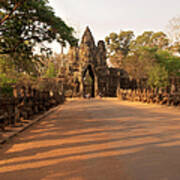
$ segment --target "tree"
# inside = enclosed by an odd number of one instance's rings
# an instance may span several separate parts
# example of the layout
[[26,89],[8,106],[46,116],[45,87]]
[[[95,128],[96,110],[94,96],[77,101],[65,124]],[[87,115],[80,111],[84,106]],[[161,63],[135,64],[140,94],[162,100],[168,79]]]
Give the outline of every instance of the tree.
[[139,35],[136,39],[131,42],[130,47],[131,51],[134,52],[143,47],[152,48],[156,48],[163,49],[167,48],[169,44],[169,40],[166,34],[160,31],[161,32],[155,32],[155,33],[152,31],[146,31],[141,35]]
[[142,49],[140,49],[132,54],[130,54],[124,59],[123,60],[122,67],[129,75],[130,79],[134,79],[139,83],[141,79],[147,79],[148,75],[148,73],[153,66],[155,62],[155,55],[156,49],[140,48]]
[[156,54],[156,57],[157,63],[164,67],[165,67],[166,71],[167,70],[169,77],[173,77],[180,76],[180,57],[175,56],[171,53],[167,51],[158,50]]
[[177,41],[173,43],[169,48],[170,52],[171,52],[177,55],[178,57],[180,54],[180,40],[178,43]]
[[167,87],[169,83],[168,78],[169,78],[167,70],[165,69],[166,68],[158,64],[156,64],[152,67],[151,67],[150,71],[148,73],[148,80],[147,82],[149,86],[154,88],[159,87],[157,88]]
[[153,32],[151,31],[147,31],[145,32],[141,35],[137,36],[136,39],[131,42],[130,47],[131,51],[135,51],[134,52],[143,47],[148,47],[150,46],[151,38],[153,34]]
[[[64,46],[68,43],[72,46],[77,44],[77,39],[73,35],[74,29],[66,25],[64,21],[60,18],[56,16],[52,8],[48,4],[48,0],[1,0],[0,3],[0,54],[9,54],[16,59],[23,56],[23,59],[32,59],[35,45],[45,42],[51,43],[54,40],[56,40]],[[41,51],[44,52],[50,52],[50,49],[42,46]]]
[[114,33],[112,33],[108,36],[105,39],[106,44],[108,52],[108,56],[111,62],[111,63],[116,64],[120,64],[123,57],[127,56],[130,49],[129,47],[132,39],[133,39],[134,35],[135,34],[131,31],[122,31],[118,34]]
[[151,40],[150,44],[151,42],[151,47],[155,47],[159,49],[164,49],[168,48],[169,44],[169,40],[166,34],[165,33],[160,31],[160,32],[153,33],[152,38],[151,36]]

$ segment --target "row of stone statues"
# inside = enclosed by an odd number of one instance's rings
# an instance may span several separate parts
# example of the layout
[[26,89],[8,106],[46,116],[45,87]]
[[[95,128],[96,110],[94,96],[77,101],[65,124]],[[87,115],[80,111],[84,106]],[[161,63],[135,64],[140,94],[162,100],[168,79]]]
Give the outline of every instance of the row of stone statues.
[[64,102],[64,96],[62,92],[54,91],[50,91],[46,90],[42,91],[29,87],[21,86],[23,87],[14,88],[12,97],[0,97],[0,127],[3,131],[5,126],[14,126],[18,123],[20,123],[24,121],[22,120],[27,120],[31,118],[33,115],[46,111],[55,106]]
[[156,88],[157,89],[150,88],[149,88],[142,89],[119,89],[118,94],[119,99],[123,100],[134,101],[138,101],[146,103],[155,103],[163,105],[167,105],[180,106],[180,93],[178,92],[165,90]]

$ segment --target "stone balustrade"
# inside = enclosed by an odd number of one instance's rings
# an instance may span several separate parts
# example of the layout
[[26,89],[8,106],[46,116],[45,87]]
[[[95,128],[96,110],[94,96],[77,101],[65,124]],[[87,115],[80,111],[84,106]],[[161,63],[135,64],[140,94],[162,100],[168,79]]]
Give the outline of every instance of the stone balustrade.
[[62,92],[54,91],[50,91],[46,90],[42,91],[28,87],[21,86],[23,87],[15,87],[13,91],[13,96],[11,97],[0,96],[0,130],[4,130],[6,126],[14,126],[18,123],[24,122],[23,121],[23,120],[27,120],[31,118],[34,115],[48,110],[53,107],[58,105],[64,102],[65,98]]
[[117,95],[119,99],[123,100],[134,101],[138,101],[146,103],[154,103],[162,105],[166,105],[171,106],[169,105],[176,106],[180,106],[180,92],[168,92],[167,90],[157,89],[152,89],[149,88],[145,89],[119,89]]

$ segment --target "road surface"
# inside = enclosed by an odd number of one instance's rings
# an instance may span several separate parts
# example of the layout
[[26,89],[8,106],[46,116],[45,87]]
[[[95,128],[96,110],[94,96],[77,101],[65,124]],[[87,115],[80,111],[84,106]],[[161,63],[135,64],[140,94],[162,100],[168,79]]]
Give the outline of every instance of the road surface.
[[0,148],[0,180],[180,180],[180,109],[160,106],[156,105],[147,105],[139,103],[123,102],[116,99],[102,99],[78,100],[67,101],[65,105],[60,106],[58,110],[30,128]]

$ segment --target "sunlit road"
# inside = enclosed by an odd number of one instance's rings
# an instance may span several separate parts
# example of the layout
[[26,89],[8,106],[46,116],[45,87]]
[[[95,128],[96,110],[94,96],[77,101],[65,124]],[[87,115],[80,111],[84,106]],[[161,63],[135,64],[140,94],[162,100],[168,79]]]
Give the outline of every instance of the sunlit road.
[[48,116],[48,117],[19,135],[7,144],[0,148],[0,180],[180,180],[180,109],[176,108],[171,108],[154,105],[144,105],[140,103],[122,102],[115,99],[106,99],[104,100],[92,99],[90,100],[78,100],[68,101],[65,105],[60,106],[59,110]]

